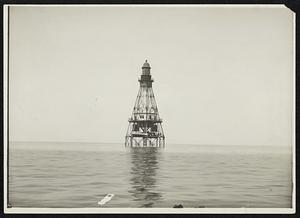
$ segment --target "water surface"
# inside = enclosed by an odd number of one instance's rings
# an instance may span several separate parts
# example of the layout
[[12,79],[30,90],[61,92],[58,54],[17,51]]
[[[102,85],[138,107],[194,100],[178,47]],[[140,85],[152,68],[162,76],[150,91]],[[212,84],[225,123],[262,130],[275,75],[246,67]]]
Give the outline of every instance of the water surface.
[[281,147],[255,146],[167,145],[165,149],[151,148],[126,148],[121,144],[64,143],[21,142],[15,143],[11,142],[10,146],[9,169],[9,202],[14,207],[100,207],[97,203],[107,194],[111,193],[115,195],[110,202],[101,207],[171,207],[176,204],[181,204],[185,207],[224,207],[237,208],[241,207],[270,208],[290,208],[292,195],[291,173],[292,161],[291,150]]

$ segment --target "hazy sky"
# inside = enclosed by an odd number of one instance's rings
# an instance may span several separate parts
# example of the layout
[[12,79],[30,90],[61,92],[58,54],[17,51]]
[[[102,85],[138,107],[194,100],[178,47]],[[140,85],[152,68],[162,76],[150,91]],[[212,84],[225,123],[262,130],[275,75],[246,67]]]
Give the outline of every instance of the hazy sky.
[[9,121],[10,141],[76,141],[99,142],[124,142],[129,117],[132,112],[139,86],[138,81],[143,63],[146,58],[152,67],[151,72],[154,79],[153,88],[163,125],[167,143],[184,143],[242,145],[290,145],[292,132],[293,40],[293,14],[288,8],[226,7],[119,7],[10,7],[10,67],[9,76],[10,82]]

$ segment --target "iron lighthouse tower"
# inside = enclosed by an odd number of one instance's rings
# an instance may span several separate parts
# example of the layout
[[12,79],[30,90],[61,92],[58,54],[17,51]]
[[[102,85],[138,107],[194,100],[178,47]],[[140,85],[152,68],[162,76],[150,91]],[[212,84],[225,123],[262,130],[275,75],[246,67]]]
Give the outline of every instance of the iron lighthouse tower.
[[153,80],[151,77],[150,70],[151,68],[149,64],[146,60],[142,67],[142,72],[141,77],[139,80],[140,86],[136,100],[131,118],[129,118],[129,123],[127,131],[125,138],[125,146],[138,147],[165,147],[165,138],[162,126],[162,119],[160,119],[157,106],[154,95],[152,87]]

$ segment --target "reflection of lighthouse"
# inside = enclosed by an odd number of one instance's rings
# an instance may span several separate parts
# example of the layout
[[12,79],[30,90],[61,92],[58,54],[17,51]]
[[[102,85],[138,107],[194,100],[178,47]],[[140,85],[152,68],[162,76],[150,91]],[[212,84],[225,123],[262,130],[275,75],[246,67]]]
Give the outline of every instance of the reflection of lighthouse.
[[131,174],[132,178],[130,180],[131,185],[132,189],[128,191],[133,195],[133,200],[139,203],[141,203],[140,207],[152,207],[155,202],[161,199],[161,193],[155,192],[156,184],[156,170],[158,169],[157,152],[157,148],[131,148],[131,163],[132,161]]
[[129,120],[129,124],[125,139],[125,146],[133,146],[154,147],[160,147],[165,145],[165,138],[161,124],[162,120],[160,119],[153,91],[152,86],[153,79],[151,77],[150,70],[151,68],[147,60],[143,65],[141,78],[139,79],[140,87],[134,107],[132,115]]

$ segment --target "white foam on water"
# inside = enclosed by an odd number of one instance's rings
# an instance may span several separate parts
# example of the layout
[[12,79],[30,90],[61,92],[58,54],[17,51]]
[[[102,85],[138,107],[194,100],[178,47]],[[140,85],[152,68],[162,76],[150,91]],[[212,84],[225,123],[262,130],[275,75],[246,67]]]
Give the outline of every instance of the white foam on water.
[[113,198],[114,194],[107,194],[102,200],[98,202],[99,205],[103,205],[107,203],[108,202]]

